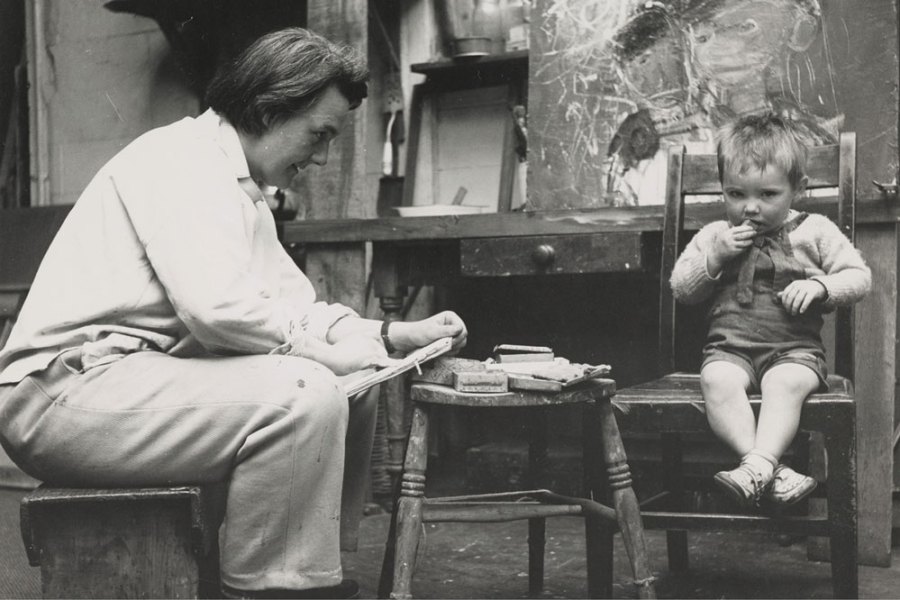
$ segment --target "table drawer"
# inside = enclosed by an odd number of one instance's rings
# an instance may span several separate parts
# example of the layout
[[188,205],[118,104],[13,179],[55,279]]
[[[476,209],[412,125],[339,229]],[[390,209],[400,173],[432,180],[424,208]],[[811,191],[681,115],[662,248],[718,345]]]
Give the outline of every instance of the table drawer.
[[608,232],[594,234],[554,236],[530,236],[499,238],[480,238],[460,240],[460,263],[461,273],[466,276],[487,276],[624,272],[634,271],[642,268],[641,232]]

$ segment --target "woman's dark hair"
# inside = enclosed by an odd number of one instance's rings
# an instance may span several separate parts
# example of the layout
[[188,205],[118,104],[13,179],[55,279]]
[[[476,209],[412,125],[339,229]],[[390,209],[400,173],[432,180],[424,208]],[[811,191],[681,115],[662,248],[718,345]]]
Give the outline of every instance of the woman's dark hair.
[[313,32],[295,27],[270,33],[256,40],[232,62],[219,68],[206,90],[205,101],[208,106],[223,116],[238,130],[253,135],[261,135],[278,123],[312,106],[326,89],[334,85],[349,101],[351,109],[359,106],[367,94],[366,82],[368,71],[362,56],[352,48],[332,42]]

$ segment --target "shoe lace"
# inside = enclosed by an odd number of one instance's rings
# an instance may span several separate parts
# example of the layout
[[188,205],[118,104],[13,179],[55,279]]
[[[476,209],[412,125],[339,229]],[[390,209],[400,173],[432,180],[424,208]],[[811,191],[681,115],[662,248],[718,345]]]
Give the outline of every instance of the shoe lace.
[[767,486],[763,479],[762,473],[745,463],[739,466],[735,471],[746,476],[747,482],[752,488],[752,500],[755,505],[759,505],[760,500]]

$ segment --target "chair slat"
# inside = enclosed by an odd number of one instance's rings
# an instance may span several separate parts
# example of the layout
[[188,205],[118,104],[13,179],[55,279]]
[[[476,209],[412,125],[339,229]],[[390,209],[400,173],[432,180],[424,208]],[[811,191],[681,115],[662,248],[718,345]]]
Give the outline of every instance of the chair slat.
[[[685,154],[683,171],[682,192],[687,195],[706,195],[721,194],[721,189],[716,154]],[[840,181],[839,168],[841,161],[837,145],[827,145],[810,148],[808,152],[807,165],[808,189],[834,188],[838,186]],[[846,142],[847,148],[852,148],[855,152],[855,134],[849,133],[843,136],[854,136],[854,142]],[[840,144],[841,152],[845,152],[844,143]]]

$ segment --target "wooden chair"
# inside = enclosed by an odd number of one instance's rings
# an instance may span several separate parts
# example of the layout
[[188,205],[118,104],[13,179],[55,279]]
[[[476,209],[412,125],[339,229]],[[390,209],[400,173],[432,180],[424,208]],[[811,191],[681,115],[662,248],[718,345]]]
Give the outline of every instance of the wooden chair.
[[[40,567],[43,598],[88,598],[105,597],[128,598],[157,598],[219,597],[217,530],[222,517],[222,491],[219,486],[100,489],[55,488],[45,484],[25,495],[20,506],[21,533],[30,565]],[[5,344],[45,252],[69,211],[70,205],[0,211],[0,349]]]
[[[668,282],[679,251],[685,245],[684,220],[684,199],[687,194],[721,194],[715,155],[691,155],[676,147],[669,154],[660,279],[659,378],[618,392],[615,403],[622,432],[661,435],[666,493],[641,507],[645,527],[667,530],[669,568],[678,572],[688,569],[686,530],[756,530],[829,538],[834,597],[856,597],[858,593],[857,538],[856,407],[853,386],[853,310],[841,307],[836,313],[836,372],[844,376],[829,376],[830,392],[812,395],[804,405],[799,429],[823,437],[827,458],[827,479],[822,480],[824,473],[814,473],[827,493],[827,516],[786,516],[782,514],[714,514],[685,511],[681,435],[711,434],[704,411],[698,375],[674,372],[679,348],[676,323],[677,308]],[[838,187],[836,221],[843,232],[853,241],[855,226],[855,186],[856,146],[854,133],[843,133],[838,144],[811,149],[808,167],[811,189]],[[749,398],[758,415],[760,396]],[[651,510],[658,499],[665,503],[664,510]]]
[[[612,597],[612,537],[616,530],[621,532],[631,563],[638,597],[655,598],[654,580],[648,564],[638,504],[631,486],[631,475],[611,404],[616,382],[610,380],[592,380],[570,390],[558,392],[532,391],[512,391],[498,394],[462,393],[450,386],[431,383],[412,383],[411,390],[413,412],[403,471],[386,547],[378,597],[411,598],[411,587],[422,522],[500,522],[528,519],[529,595],[539,595],[543,586],[544,565],[545,519],[551,516],[580,516],[585,517],[588,591],[590,597]],[[579,498],[566,497],[543,489],[517,492],[425,499],[426,470],[430,414],[433,407],[441,405],[531,411],[529,449],[530,480],[534,483],[540,481],[547,450],[546,412],[556,407],[580,405],[584,408],[583,432],[585,495]],[[595,500],[608,500],[611,494],[612,508]]]

